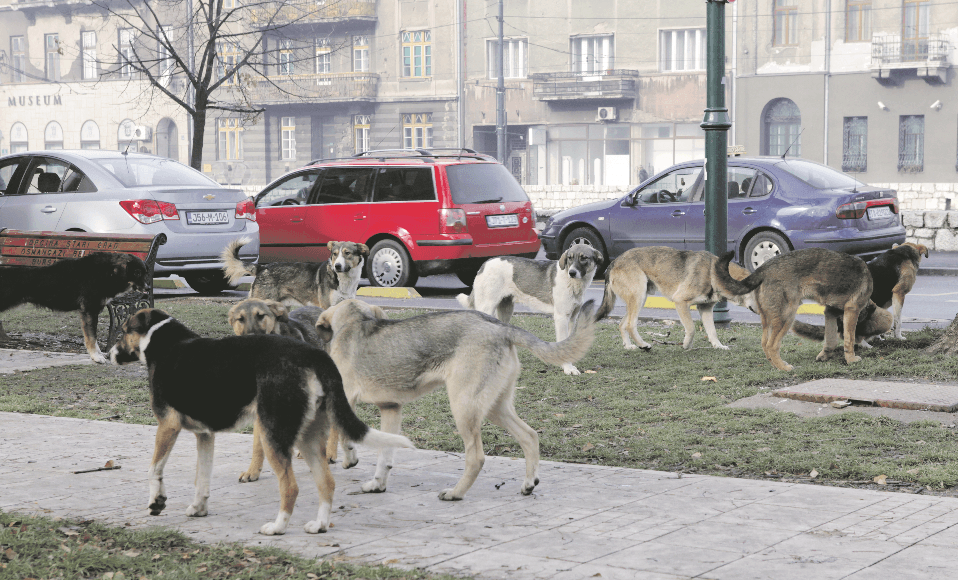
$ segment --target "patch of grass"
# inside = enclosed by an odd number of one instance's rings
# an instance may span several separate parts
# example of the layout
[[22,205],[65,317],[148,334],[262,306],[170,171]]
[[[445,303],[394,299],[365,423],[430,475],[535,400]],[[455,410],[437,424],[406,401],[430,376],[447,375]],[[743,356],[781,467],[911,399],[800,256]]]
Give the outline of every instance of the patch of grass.
[[104,526],[91,521],[78,522],[0,512],[0,579],[264,579],[269,580],[306,579],[439,579],[423,571],[395,569],[384,566],[366,566],[303,558],[273,547],[246,548],[239,544],[202,545],[173,530],[159,528],[140,530]]

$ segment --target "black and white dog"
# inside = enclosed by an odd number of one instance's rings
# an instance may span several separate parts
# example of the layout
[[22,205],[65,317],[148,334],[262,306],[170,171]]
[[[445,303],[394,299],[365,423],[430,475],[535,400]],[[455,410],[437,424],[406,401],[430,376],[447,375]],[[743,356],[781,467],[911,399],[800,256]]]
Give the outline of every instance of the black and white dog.
[[327,353],[302,341],[276,335],[245,335],[218,339],[202,338],[166,313],[156,309],[140,309],[123,325],[121,338],[109,353],[111,362],[118,364],[140,361],[148,368],[152,409],[158,424],[150,470],[149,514],[158,515],[167,505],[162,473],[179,432],[185,428],[197,436],[198,458],[194,500],[187,510],[188,517],[207,516],[214,452],[214,433],[241,427],[254,420],[264,452],[278,478],[281,501],[276,519],[261,526],[261,534],[278,535],[285,533],[298,492],[292,465],[293,450],[296,445],[306,459],[319,492],[320,503],[316,520],[305,523],[306,533],[325,532],[328,528],[335,483],[323,453],[330,428],[335,426],[351,441],[377,448],[388,447],[414,448],[407,438],[369,428],[354,413],[345,396],[341,375]]
[[[594,278],[597,268],[604,260],[603,254],[589,245],[574,244],[557,261],[529,259],[518,257],[499,257],[490,259],[483,264],[476,276],[472,291],[469,295],[461,294],[456,298],[463,307],[477,310],[496,317],[506,324],[510,321],[516,301],[522,303],[533,309],[553,315],[557,341],[561,341],[569,336],[575,317],[583,303],[583,296]],[[562,368],[567,375],[578,375],[580,371],[571,363],[565,363]]]

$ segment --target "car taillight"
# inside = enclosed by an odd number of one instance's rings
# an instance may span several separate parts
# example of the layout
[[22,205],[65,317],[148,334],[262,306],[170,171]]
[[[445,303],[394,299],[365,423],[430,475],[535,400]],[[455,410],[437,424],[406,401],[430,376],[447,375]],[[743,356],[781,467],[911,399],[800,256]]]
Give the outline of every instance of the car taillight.
[[880,199],[856,202],[841,205],[836,210],[836,217],[842,219],[858,219],[863,217],[868,207],[890,206],[893,214],[899,214],[899,201],[895,198]]
[[253,200],[247,199],[246,201],[238,203],[236,207],[236,212],[235,219],[246,219],[255,222],[257,221],[255,204]]
[[461,209],[448,209],[444,208],[439,210],[440,220],[440,233],[445,234],[457,234],[461,233],[467,229],[467,221],[465,212]]
[[178,212],[175,204],[166,202],[160,202],[148,199],[142,200],[127,200],[118,202],[122,207],[127,212],[136,220],[144,224],[149,224],[163,220],[179,220]]

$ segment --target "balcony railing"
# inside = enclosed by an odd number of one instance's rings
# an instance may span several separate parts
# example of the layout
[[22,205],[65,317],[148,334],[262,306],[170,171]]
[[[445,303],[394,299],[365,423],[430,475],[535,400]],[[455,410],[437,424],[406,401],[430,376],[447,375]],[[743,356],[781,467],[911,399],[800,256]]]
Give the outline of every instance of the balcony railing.
[[260,4],[250,11],[251,21],[256,25],[261,25],[295,23],[328,23],[341,21],[356,20],[377,21],[376,0],[288,0],[277,4],[272,3]]
[[377,96],[379,76],[375,73],[330,73],[328,74],[312,74],[273,76],[268,80],[259,81],[249,92],[249,98],[252,103],[262,104],[329,103],[357,101],[373,101]]
[[896,35],[875,35],[872,40],[871,69],[877,78],[887,78],[893,70],[916,69],[919,76],[936,79],[946,83],[947,60],[950,50],[950,42],[945,35],[935,34],[924,38],[906,39]]
[[635,99],[637,82],[639,74],[638,70],[611,69],[597,73],[575,73],[569,72],[532,74],[534,95],[541,100],[606,99]]

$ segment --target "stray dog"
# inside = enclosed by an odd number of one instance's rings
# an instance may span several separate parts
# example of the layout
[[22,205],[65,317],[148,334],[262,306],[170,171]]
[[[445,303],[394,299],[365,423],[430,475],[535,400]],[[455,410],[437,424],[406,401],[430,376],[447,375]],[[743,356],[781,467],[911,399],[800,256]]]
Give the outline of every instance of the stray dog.
[[264,524],[259,531],[266,535],[283,535],[290,519],[298,492],[291,461],[295,445],[303,452],[319,492],[320,502],[316,520],[304,524],[306,533],[324,532],[328,529],[335,482],[322,455],[329,428],[335,425],[352,441],[375,447],[413,447],[407,438],[371,429],[357,417],[346,399],[339,371],[326,353],[303,342],[273,335],[255,335],[217,339],[203,338],[160,310],[143,309],[134,314],[122,327],[123,336],[110,351],[110,359],[115,365],[140,360],[148,369],[151,406],[158,425],[150,471],[149,514],[158,516],[167,504],[162,472],[181,428],[196,433],[198,457],[194,500],[185,513],[190,517],[207,516],[214,455],[214,433],[230,430],[253,420],[260,431],[262,446],[279,481],[281,504],[275,521]]
[[899,245],[895,244],[891,249],[873,259],[868,264],[874,283],[873,302],[880,307],[885,309],[893,305],[894,333],[895,338],[901,340],[905,339],[901,332],[901,315],[904,301],[914,285],[922,256],[929,257],[928,249],[923,245],[912,243],[904,243]]
[[286,306],[278,301],[257,299],[246,299],[232,306],[228,314],[229,323],[236,335],[273,334],[300,340],[319,347],[324,347],[319,340],[314,325],[323,310],[316,306],[301,307],[290,312]]
[[287,262],[264,264],[245,263],[239,256],[240,248],[249,243],[250,239],[242,238],[230,243],[221,254],[226,278],[234,285],[242,276],[255,275],[248,298],[269,299],[281,302],[294,302],[304,305],[313,304],[325,309],[343,300],[355,297],[369,248],[360,243],[330,241],[327,246],[332,256],[325,263]]
[[11,266],[0,269],[0,312],[27,303],[57,311],[65,312],[78,310],[80,314],[85,346],[92,360],[98,363],[108,363],[97,342],[98,317],[111,298],[131,290],[146,292],[153,283],[147,280],[148,269],[141,259],[127,253],[92,253],[83,257],[64,259],[45,267],[29,267]]
[[[597,321],[610,313],[617,297],[626,303],[626,314],[621,321],[619,327],[625,349],[649,349],[653,346],[641,339],[636,326],[639,311],[644,305],[649,294],[657,291],[674,303],[685,331],[683,349],[691,348],[694,338],[695,326],[689,311],[691,305],[696,305],[708,338],[713,347],[720,349],[730,349],[719,341],[713,317],[713,306],[724,298],[752,310],[752,295],[724,296],[713,278],[713,267],[716,256],[706,251],[681,251],[666,246],[632,248],[613,261],[606,272],[604,296],[597,315]],[[731,261],[728,271],[733,279],[741,280],[749,276],[749,271]]]
[[[528,349],[539,359],[552,366],[580,360],[591,347],[594,333],[593,302],[588,300],[578,311],[573,333],[561,342],[548,343],[528,332],[476,311],[435,312],[402,320],[386,320],[381,309],[356,300],[349,300],[325,311],[319,319],[317,327],[320,336],[329,341],[329,352],[341,371],[348,400],[354,406],[359,400],[374,404],[380,409],[382,431],[400,434],[403,405],[437,389],[446,388],[457,429],[465,445],[466,469],[455,487],[441,491],[438,497],[443,500],[461,500],[477,478],[485,460],[481,435],[482,422],[486,419],[506,429],[521,445],[526,462],[526,476],[521,489],[523,495],[529,495],[538,483],[539,435],[516,414],[513,403],[516,382],[521,369],[516,347]],[[380,450],[374,479],[362,485],[362,492],[384,492],[394,453],[386,448]],[[343,466],[347,468],[357,463],[357,455],[346,445]],[[330,459],[337,440],[331,437],[328,442]]]
[[[518,257],[499,257],[490,259],[483,264],[476,277],[470,295],[460,294],[456,298],[464,308],[477,310],[496,317],[506,324],[511,320],[515,302],[521,302],[533,309],[553,315],[557,342],[565,339],[569,334],[577,314],[583,304],[583,296],[594,278],[597,267],[604,262],[603,254],[589,245],[574,244],[557,261],[529,259]],[[580,371],[570,362],[564,362],[562,368],[567,375],[578,375]]]
[[794,323],[797,309],[806,298],[832,309],[825,310],[824,347],[815,360],[826,361],[838,342],[837,317],[842,317],[845,361],[849,364],[861,360],[854,352],[856,329],[860,313],[870,302],[873,289],[873,280],[868,267],[861,259],[843,253],[820,248],[808,248],[777,256],[767,261],[751,275],[741,281],[734,280],[729,274],[728,264],[734,255],[733,250],[726,253],[714,264],[715,276],[724,295],[737,296],[754,292],[754,304],[761,317],[763,351],[773,366],[786,372],[794,368],[781,359],[780,350],[782,339]]
[[[871,300],[860,313],[855,331],[855,340],[858,346],[867,349],[874,347],[867,343],[867,339],[886,333],[893,325],[894,317],[886,310],[879,307]],[[798,336],[817,341],[824,340],[826,333],[825,326],[818,326],[795,320],[791,329]],[[843,335],[843,311],[832,307],[825,308],[825,314],[836,318],[837,331],[838,335]]]

